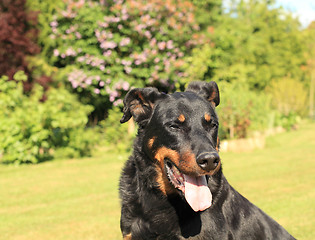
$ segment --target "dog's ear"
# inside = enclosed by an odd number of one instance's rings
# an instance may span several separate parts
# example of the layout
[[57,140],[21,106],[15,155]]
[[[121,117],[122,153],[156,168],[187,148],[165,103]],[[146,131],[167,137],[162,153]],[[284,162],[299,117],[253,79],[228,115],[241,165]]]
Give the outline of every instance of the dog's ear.
[[206,99],[215,107],[217,107],[218,106],[220,102],[220,98],[219,89],[215,81],[208,82],[196,81],[190,83],[187,88],[186,91],[190,91],[195,93],[200,96]]
[[142,123],[145,120],[149,119],[152,113],[153,108],[157,100],[161,99],[167,96],[165,95],[167,94],[161,93],[155,88],[147,87],[149,88],[136,88],[129,91],[125,97],[123,103],[124,101],[124,105],[123,112],[124,114],[120,121],[122,123],[127,122],[132,116],[138,124]]

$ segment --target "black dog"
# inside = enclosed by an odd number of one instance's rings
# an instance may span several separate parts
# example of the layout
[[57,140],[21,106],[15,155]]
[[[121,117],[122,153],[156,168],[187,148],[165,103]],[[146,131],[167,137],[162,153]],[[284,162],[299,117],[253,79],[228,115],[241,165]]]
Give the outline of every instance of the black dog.
[[131,89],[124,99],[124,114],[121,120],[121,124],[133,117],[139,126],[138,135],[135,140],[133,153],[124,167],[120,180],[120,196],[122,201],[121,218],[121,230],[125,240],[162,239],[168,240],[175,239],[210,239],[223,240],[238,239],[242,240],[267,239],[294,239],[287,231],[271,218],[241,195],[229,185],[222,172],[221,163],[218,153],[218,118],[214,109],[220,102],[218,86],[215,82],[192,82],[184,92],[177,92],[173,94],[164,94],[159,92],[154,88]]

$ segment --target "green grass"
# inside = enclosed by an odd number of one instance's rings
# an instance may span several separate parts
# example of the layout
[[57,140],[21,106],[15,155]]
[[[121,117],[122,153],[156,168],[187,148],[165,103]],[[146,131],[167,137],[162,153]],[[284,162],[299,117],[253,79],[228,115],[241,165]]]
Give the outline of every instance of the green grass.
[[[119,227],[120,209],[118,195],[118,181],[120,172],[124,162],[127,158],[127,154],[119,154],[107,150],[98,152],[93,158],[47,162],[42,164],[16,167],[17,166],[0,166],[0,239],[7,240],[57,240],[78,240],[121,239]],[[311,124],[302,124],[299,130],[274,136],[269,138],[265,149],[244,153],[222,153],[224,173],[229,181],[237,190],[279,222],[298,239],[310,240],[315,238],[315,123]]]

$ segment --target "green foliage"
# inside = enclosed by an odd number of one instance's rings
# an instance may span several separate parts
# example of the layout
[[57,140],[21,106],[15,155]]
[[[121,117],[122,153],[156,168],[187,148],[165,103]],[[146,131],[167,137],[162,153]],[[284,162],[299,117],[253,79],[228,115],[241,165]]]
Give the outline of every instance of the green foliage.
[[[54,1],[28,0],[28,7],[32,10],[40,11],[38,17],[40,33],[39,42],[42,48],[41,55],[27,58],[34,76],[54,76],[78,95],[81,103],[93,105],[95,110],[91,118],[95,123],[109,116],[100,126],[105,128],[105,142],[123,146],[127,141],[128,125],[119,125],[120,114],[118,109],[109,110],[116,106],[121,106],[124,95],[132,87],[154,86],[165,92],[184,89],[184,85],[194,80],[217,81],[222,90],[222,102],[219,108],[220,116],[223,121],[221,135],[226,138],[246,137],[254,130],[262,130],[267,126],[271,127],[275,124],[289,126],[305,113],[304,105],[307,92],[300,90],[301,97],[293,103],[287,102],[291,108],[299,103],[299,108],[285,113],[275,104],[271,105],[275,111],[271,110],[269,104],[270,100],[265,93],[266,88],[274,100],[283,87],[273,85],[285,78],[291,78],[303,85],[309,78],[308,74],[314,68],[310,61],[306,62],[306,58],[312,58],[311,54],[305,54],[313,43],[314,36],[311,30],[302,35],[299,22],[288,12],[274,6],[275,1],[254,0],[244,1],[229,1],[230,5],[227,9],[223,9],[222,0],[187,0],[183,1],[173,0],[136,0],[115,1],[73,0],[58,0]],[[278,105],[288,98],[282,96],[281,101],[275,101]]]
[[218,108],[218,113],[220,121],[220,126],[219,131],[220,139],[225,139],[242,138],[250,136],[253,131],[260,131],[267,128],[271,119],[270,99],[264,94],[258,94],[251,91],[245,83],[239,84],[222,83],[220,84],[221,96],[221,102]]
[[273,108],[277,110],[276,121],[276,125],[280,125],[287,129],[292,128],[295,124],[299,122],[301,116],[305,116],[307,111],[307,91],[303,83],[295,79],[286,77],[285,78],[272,82],[270,86],[267,89],[270,94],[272,98],[272,104]]
[[130,150],[134,138],[136,133],[136,128],[134,124],[133,119],[130,119],[127,123],[123,124],[121,124],[119,120],[120,120],[122,116],[122,112],[120,108],[116,107],[108,111],[108,117],[104,120],[100,122],[101,129],[103,133],[105,141],[106,144],[110,145],[114,145],[118,151],[123,151]]
[[271,94],[272,98],[272,104],[275,109],[279,112],[284,115],[288,115],[291,113],[295,113],[301,116],[305,115],[307,104],[306,106],[307,96],[307,92],[304,84],[297,80],[292,78],[285,77],[277,81],[273,81],[267,90]]
[[[54,41],[47,42],[46,46],[49,50],[50,55],[49,63],[59,68],[58,78],[66,81],[73,91],[79,94],[81,101],[92,105],[104,115],[107,109],[122,104],[122,98],[131,86],[143,87],[148,86],[155,86],[166,92],[174,90],[176,84],[180,86],[183,75],[182,68],[184,55],[189,55],[194,48],[207,41],[204,34],[200,34],[200,27],[195,18],[195,6],[189,1],[179,1],[175,0],[165,1],[161,0],[139,1],[132,0],[124,1],[108,1],[104,4],[97,1],[78,1],[69,0],[54,14],[50,23],[52,33],[50,36]],[[205,3],[211,9],[212,4]]]
[[36,84],[29,97],[23,94],[22,82],[27,80],[26,76],[19,72],[15,74],[15,81],[7,81],[7,77],[0,78],[0,136],[0,162],[5,163],[35,163],[49,159],[54,157],[54,150],[71,149],[71,156],[81,156],[89,154],[93,138],[87,135],[83,131],[88,120],[87,115],[94,109],[90,106],[84,106],[72,95],[64,88],[55,89],[51,88],[46,94],[48,99],[42,103],[43,88]]
[[[287,76],[297,79],[303,80],[305,74],[301,68],[306,62],[304,54],[305,48],[303,37],[299,29],[299,24],[297,20],[293,18],[291,14],[273,6],[269,2],[258,0],[236,2],[225,14],[224,13],[221,17],[211,36],[215,48],[211,50],[207,45],[206,51],[195,52],[193,59],[205,59],[206,54],[208,61],[204,61],[204,66],[200,68],[201,64],[196,65],[194,72],[198,72],[198,68],[203,70],[199,74],[201,79],[210,79],[218,81],[239,82],[246,81],[249,85],[251,90],[263,91],[274,79],[280,79]],[[190,74],[191,66],[186,73],[189,78],[193,78]]]
[[[246,137],[254,130],[261,130],[279,125],[289,129],[301,116],[305,115],[307,93],[304,88],[304,83],[306,74],[303,69],[306,62],[305,54],[306,46],[297,21],[291,14],[273,6],[273,1],[249,0],[251,1],[231,1],[231,6],[217,18],[214,29],[209,26],[207,30],[212,42],[192,51],[191,56],[187,56],[183,67],[185,83],[195,80],[217,81],[222,92],[222,102],[218,109],[220,114],[221,122],[221,138],[233,138]],[[283,82],[283,85],[274,83],[281,83],[282,79],[295,79],[295,83]],[[271,100],[265,93],[266,88],[271,94]],[[284,107],[291,110],[283,111]],[[276,104],[269,105],[271,101]],[[297,91],[293,92],[296,85]]]
[[65,2],[62,0],[44,0],[46,1],[38,0],[27,0],[27,6],[30,10],[38,12],[38,25],[37,25],[39,29],[38,42],[41,47],[41,51],[40,55],[43,59],[47,60],[51,59],[50,58],[51,53],[49,48],[56,45],[56,40],[51,37],[53,33],[52,32],[52,28],[51,30],[50,24],[53,20],[53,16],[57,13],[58,9],[62,8],[65,6]]

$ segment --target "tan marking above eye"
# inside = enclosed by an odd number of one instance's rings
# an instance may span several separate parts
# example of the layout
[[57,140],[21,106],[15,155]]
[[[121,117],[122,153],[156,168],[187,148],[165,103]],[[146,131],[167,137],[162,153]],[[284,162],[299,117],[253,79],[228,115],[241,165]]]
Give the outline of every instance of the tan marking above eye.
[[208,114],[206,112],[204,117],[207,122],[209,122],[211,120],[211,116]]
[[151,149],[155,141],[156,137],[155,136],[151,138],[150,138],[148,142],[148,148]]
[[183,123],[185,120],[185,116],[182,114],[180,114],[178,118],[179,121]]

